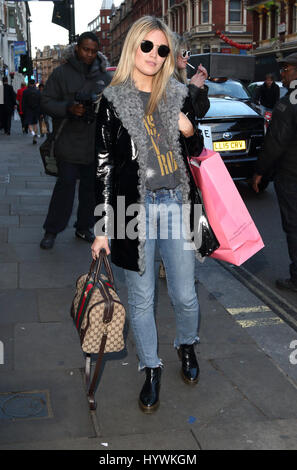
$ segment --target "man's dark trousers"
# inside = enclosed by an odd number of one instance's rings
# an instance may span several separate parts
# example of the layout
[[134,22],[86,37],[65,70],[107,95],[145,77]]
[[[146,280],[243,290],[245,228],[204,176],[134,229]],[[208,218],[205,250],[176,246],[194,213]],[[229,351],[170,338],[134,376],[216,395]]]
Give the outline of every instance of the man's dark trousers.
[[80,179],[78,196],[79,202],[76,225],[76,230],[86,230],[94,226],[95,221],[94,216],[95,201],[94,194],[94,164],[88,165],[68,163],[69,162],[59,162],[58,167],[59,175],[53,191],[47,217],[43,227],[45,231],[53,234],[57,234],[65,229],[71,216],[73,207],[77,179]]
[[12,110],[7,108],[4,106],[3,114],[2,119],[2,124],[4,128],[5,133],[10,133],[11,131],[11,124],[13,112]]
[[274,179],[274,184],[280,209],[283,229],[286,233],[289,256],[291,261],[290,270],[291,280],[297,284],[297,178],[287,174],[283,174],[277,174]]

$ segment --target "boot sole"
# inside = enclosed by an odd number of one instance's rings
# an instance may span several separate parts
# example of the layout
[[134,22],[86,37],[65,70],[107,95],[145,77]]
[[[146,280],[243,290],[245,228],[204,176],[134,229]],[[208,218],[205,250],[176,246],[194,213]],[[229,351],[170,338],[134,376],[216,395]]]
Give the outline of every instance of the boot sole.
[[196,385],[199,381],[199,376],[198,378],[194,380],[190,380],[186,377],[184,375],[182,370],[181,369],[180,373],[183,380],[187,385],[192,385],[190,386]]
[[160,403],[159,401],[153,405],[148,407],[144,405],[141,401],[140,399],[138,402],[138,403],[141,410],[142,411],[146,414],[151,414],[155,412],[158,408]]

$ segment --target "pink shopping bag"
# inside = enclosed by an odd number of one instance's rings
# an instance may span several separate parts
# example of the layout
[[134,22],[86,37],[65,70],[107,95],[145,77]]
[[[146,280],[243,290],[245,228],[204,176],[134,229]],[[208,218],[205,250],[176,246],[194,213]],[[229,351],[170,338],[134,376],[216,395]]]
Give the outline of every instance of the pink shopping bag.
[[190,161],[192,173],[196,184],[201,190],[206,213],[210,224],[220,244],[219,248],[215,250],[211,257],[231,263],[238,266],[240,265],[264,247],[263,241],[235,185],[219,153],[213,151],[205,148],[199,157],[191,157]]

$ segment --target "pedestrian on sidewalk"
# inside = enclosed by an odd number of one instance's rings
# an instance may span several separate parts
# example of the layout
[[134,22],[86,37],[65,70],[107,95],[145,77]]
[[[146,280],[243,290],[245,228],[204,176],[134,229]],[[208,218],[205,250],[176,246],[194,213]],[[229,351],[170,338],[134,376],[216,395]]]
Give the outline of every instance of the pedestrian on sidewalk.
[[63,64],[56,68],[50,76],[42,93],[42,112],[53,118],[53,132],[56,133],[63,122],[64,126],[55,145],[55,153],[58,169],[58,177],[53,192],[44,226],[45,234],[39,246],[44,249],[51,249],[54,245],[56,235],[65,229],[71,216],[74,201],[77,178],[80,180],[79,191],[79,202],[75,233],[78,238],[93,243],[94,237],[92,230],[94,223],[94,210],[95,206],[94,191],[95,145],[95,109],[98,98],[104,89],[111,81],[111,76],[106,70],[108,62],[105,56],[99,52],[99,42],[97,36],[90,32],[85,32],[78,37],[77,45],[67,48]]
[[27,86],[25,82],[22,82],[21,84],[21,88],[17,90],[16,100],[17,100],[18,111],[21,121],[23,135],[25,133],[28,133],[28,125],[25,124],[23,107],[22,104],[23,94],[24,92],[27,88]]
[[297,136],[297,53],[293,53],[286,57],[280,61],[282,83],[288,89],[288,93],[278,101],[273,111],[272,116],[265,138],[263,151],[260,156],[256,166],[256,173],[253,179],[253,188],[258,193],[260,184],[263,177],[269,177],[274,180],[274,184],[278,200],[281,216],[283,230],[286,234],[289,256],[291,261],[290,268],[290,278],[276,280],[276,286],[280,289],[286,289],[297,293],[297,160],[296,156]]
[[39,91],[36,87],[34,79],[30,79],[28,83],[28,88],[23,92],[22,105],[23,110],[25,118],[24,117],[24,122],[28,127],[30,132],[33,137],[33,145],[37,144],[38,130],[38,125],[40,114],[41,96]]
[[1,125],[6,135],[10,135],[11,129],[11,123],[12,117],[16,104],[16,94],[13,89],[12,85],[9,85],[7,77],[4,77],[3,82],[3,86],[4,90],[3,94],[4,98],[4,103],[0,107],[0,117]]
[[[133,24],[126,37],[118,66],[110,86],[104,92],[101,100],[96,139],[97,164],[95,190],[97,210],[105,210],[105,217],[96,224],[96,238],[92,246],[92,255],[95,260],[102,248],[111,254],[111,261],[124,269],[128,291],[130,322],[134,335],[140,369],[145,371],[146,379],[139,397],[139,405],[143,412],[150,413],[158,407],[162,361],[158,354],[157,330],[154,314],[155,280],[155,250],[157,244],[166,268],[169,294],[175,309],[177,332],[174,344],[182,361],[182,377],[187,384],[194,384],[198,382],[199,368],[193,345],[198,341],[198,323],[199,307],[194,281],[195,251],[186,249],[185,243],[190,239],[182,213],[183,203],[189,203],[192,212],[197,191],[187,162],[186,145],[192,155],[199,155],[203,147],[203,140],[194,128],[194,112],[186,86],[176,81],[172,76],[174,69],[174,57],[171,32],[160,19],[147,16],[140,19]],[[133,216],[122,218],[138,203],[138,233],[134,233]],[[124,198],[125,207],[117,209],[118,197]],[[171,216],[166,218],[163,207],[170,208]],[[117,230],[124,227],[126,231],[117,236]],[[174,232],[177,226],[181,228],[177,237]],[[112,227],[113,220],[117,223],[117,227]],[[111,249],[107,238],[111,237]]]

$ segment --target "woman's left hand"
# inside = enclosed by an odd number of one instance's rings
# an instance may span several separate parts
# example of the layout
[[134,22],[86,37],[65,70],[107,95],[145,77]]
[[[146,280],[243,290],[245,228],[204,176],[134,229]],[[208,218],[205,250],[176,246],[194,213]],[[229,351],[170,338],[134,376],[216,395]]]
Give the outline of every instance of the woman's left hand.
[[190,81],[190,84],[192,84],[198,87],[199,88],[203,88],[204,86],[205,81],[208,77],[208,73],[205,67],[202,66],[202,64],[200,64],[196,72],[193,76]]
[[186,138],[190,137],[194,135],[194,130],[193,126],[191,122],[184,113],[180,112],[179,115],[179,129]]

